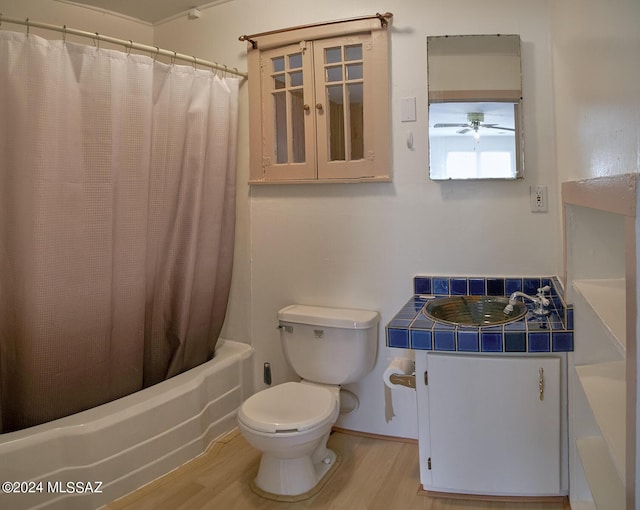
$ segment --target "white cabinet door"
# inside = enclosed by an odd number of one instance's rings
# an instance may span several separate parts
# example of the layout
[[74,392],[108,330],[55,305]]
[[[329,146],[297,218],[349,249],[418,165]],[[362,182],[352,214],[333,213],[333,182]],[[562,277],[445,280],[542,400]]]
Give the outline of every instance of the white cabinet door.
[[427,431],[430,448],[432,490],[485,494],[556,495],[560,493],[561,435],[560,420],[560,357],[497,357],[429,354],[428,359],[428,378],[429,426]]

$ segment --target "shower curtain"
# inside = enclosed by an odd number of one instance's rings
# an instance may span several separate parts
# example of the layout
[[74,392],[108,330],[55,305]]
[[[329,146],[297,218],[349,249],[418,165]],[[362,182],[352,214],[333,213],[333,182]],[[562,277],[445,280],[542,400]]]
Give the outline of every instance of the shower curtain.
[[150,57],[0,30],[0,417],[4,433],[71,414],[124,396],[210,360],[225,316],[232,266],[235,214],[235,173],[238,78],[218,78],[211,71],[157,62]]

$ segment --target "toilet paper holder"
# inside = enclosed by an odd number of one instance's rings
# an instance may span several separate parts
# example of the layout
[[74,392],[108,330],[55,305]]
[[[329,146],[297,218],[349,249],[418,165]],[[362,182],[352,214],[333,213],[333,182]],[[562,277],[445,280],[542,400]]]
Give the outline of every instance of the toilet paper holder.
[[390,374],[389,380],[392,384],[399,385],[407,387],[414,389],[416,388],[416,382],[414,374],[408,375],[394,374]]

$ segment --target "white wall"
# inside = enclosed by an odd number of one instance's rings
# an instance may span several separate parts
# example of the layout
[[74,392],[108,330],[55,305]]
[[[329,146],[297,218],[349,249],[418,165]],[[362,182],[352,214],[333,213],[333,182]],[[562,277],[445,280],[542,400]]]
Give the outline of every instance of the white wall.
[[552,3],[553,69],[556,104],[557,158],[559,177],[563,181],[640,171],[640,97],[638,85],[640,81],[640,2],[636,0],[565,0]]
[[[381,314],[378,361],[373,373],[352,387],[362,401],[357,413],[341,419],[337,425],[375,433],[405,436],[415,436],[415,409],[410,396],[393,401],[396,417],[386,422],[382,373],[390,358],[399,353],[385,347],[384,326],[412,294],[412,277],[417,274],[462,275],[520,275],[559,274],[561,246],[559,235],[558,181],[554,162],[554,119],[550,48],[548,2],[485,1],[405,0],[385,2],[326,0],[322,2],[235,0],[203,11],[200,19],[192,21],[182,18],[155,27],[156,44],[246,69],[245,48],[237,36],[297,25],[393,10],[391,33],[391,84],[393,164],[394,182],[386,184],[269,186],[248,188],[248,149],[240,149],[238,205],[239,223],[233,293],[224,335],[241,340],[248,334],[256,351],[256,381],[262,381],[262,362],[271,361],[275,383],[294,377],[283,358],[278,337],[276,313],[284,305],[299,303],[378,310]],[[426,36],[449,34],[514,33],[522,35],[526,158],[525,179],[517,182],[432,182],[428,178],[426,59]],[[529,186],[533,184],[549,185],[550,205],[548,214],[532,214],[529,209]],[[399,104],[402,97],[417,97],[418,122],[400,123]],[[241,147],[247,143],[248,116],[245,85],[242,98]],[[415,148],[406,148],[407,131],[413,131]]]
[[[146,44],[151,44],[153,40],[153,27],[149,24],[122,16],[116,16],[97,9],[90,9],[52,0],[0,0],[0,12],[3,16],[21,19],[29,18],[31,20],[93,32]],[[29,32],[48,39],[62,39],[61,33],[33,28]],[[7,23],[3,23],[1,29],[22,32],[26,32],[26,27]],[[93,44],[88,39],[68,35],[66,41],[86,44]],[[122,49],[122,47],[113,46],[103,42],[100,46]]]

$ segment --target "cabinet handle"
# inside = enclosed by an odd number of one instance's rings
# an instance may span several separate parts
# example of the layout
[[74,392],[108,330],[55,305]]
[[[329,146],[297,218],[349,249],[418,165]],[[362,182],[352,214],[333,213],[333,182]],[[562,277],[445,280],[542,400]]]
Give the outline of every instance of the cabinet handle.
[[543,368],[539,368],[539,380],[538,384],[539,388],[539,398],[541,401],[544,400],[544,384],[545,386],[544,379],[544,373]]

